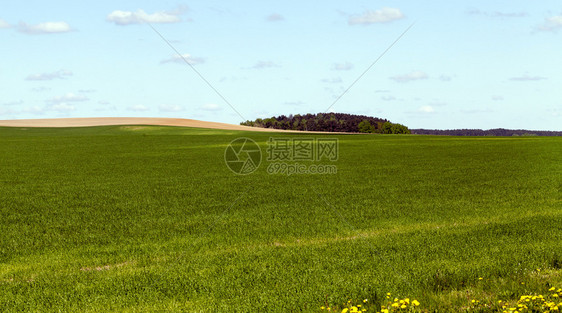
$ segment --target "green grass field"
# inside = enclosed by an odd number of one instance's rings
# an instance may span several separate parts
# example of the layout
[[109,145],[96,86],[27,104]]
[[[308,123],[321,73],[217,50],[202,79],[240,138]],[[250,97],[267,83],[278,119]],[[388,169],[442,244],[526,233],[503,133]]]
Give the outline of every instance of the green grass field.
[[[168,127],[132,127],[116,126],[60,129],[0,128],[0,311],[114,312],[169,311],[204,312],[318,312],[343,309],[343,303],[368,301],[363,307],[372,312],[385,302],[386,293],[418,300],[422,309],[443,312],[492,312],[487,303],[516,301],[521,294],[543,293],[553,286],[562,287],[562,206],[561,202],[562,138],[542,137],[454,137],[379,135],[336,135],[260,133]],[[337,175],[267,175],[265,161],[255,173],[244,176],[234,174],[225,166],[224,150],[235,137],[250,137],[266,151],[268,137],[326,137],[339,139],[339,158],[336,162]],[[470,303],[474,298],[481,302],[480,308]]]

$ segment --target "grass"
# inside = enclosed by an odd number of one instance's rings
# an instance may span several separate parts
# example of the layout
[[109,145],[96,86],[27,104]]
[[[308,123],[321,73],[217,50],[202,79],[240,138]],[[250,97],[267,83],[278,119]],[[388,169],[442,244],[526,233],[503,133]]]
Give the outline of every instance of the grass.
[[471,310],[470,301],[516,301],[523,295],[562,285],[562,212],[560,188],[562,169],[562,139],[549,137],[454,137],[379,135],[332,135],[339,139],[339,156],[336,175],[268,175],[265,161],[255,173],[245,176],[234,175],[226,166],[223,157],[228,143],[241,136],[258,141],[265,154],[268,137],[319,137],[315,134],[257,133],[187,128],[110,126],[60,129],[0,128],[0,311],[125,312],[156,311],[215,312],[320,312],[322,306],[340,310],[350,300],[369,299],[372,310],[387,302],[386,294],[417,299],[425,310],[441,312]]

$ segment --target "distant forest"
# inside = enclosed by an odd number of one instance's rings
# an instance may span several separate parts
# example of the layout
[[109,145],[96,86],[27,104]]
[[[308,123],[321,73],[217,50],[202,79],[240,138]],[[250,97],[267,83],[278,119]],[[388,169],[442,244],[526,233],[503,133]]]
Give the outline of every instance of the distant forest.
[[393,123],[385,119],[370,116],[341,113],[318,113],[314,114],[279,115],[280,116],[243,122],[239,124],[242,125],[257,127],[290,130],[336,132],[365,133],[400,134],[436,135],[457,136],[562,136],[562,131],[542,131],[526,130],[522,129],[514,130],[500,128],[487,130],[477,129],[457,129],[447,130],[425,129],[409,129],[404,125]]
[[254,121],[246,121],[239,124],[254,127],[270,128],[288,130],[316,131],[335,132],[369,133],[404,134],[409,134],[410,130],[404,125],[392,123],[385,119],[361,115],[357,115],[341,113],[320,113],[316,114],[292,115],[287,116],[283,115],[264,119],[259,118]]
[[437,135],[460,136],[562,136],[562,131],[545,131],[523,130],[522,129],[514,130],[499,128],[497,129],[484,130],[480,129],[464,129],[442,130],[420,129],[412,129],[411,134],[428,135]]

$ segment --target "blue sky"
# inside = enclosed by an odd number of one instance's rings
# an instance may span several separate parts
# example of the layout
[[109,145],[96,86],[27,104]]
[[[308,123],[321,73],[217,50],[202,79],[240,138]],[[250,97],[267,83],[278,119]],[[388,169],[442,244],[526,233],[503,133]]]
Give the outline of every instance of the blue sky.
[[[542,130],[562,130],[562,60],[562,3],[557,1],[328,1],[29,1],[4,1],[0,13],[0,35],[2,55],[0,63],[0,119],[118,116],[177,117],[232,123],[276,115],[332,111],[380,117],[415,128],[520,128]],[[342,97],[330,108],[336,99],[413,23],[413,27]],[[232,105],[233,109],[151,29],[148,22]]]

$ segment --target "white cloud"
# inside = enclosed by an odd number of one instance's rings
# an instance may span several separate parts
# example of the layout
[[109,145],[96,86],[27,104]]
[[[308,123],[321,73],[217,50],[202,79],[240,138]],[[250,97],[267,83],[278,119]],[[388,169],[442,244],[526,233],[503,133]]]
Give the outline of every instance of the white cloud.
[[4,106],[14,106],[23,104],[24,102],[23,100],[19,100],[17,101],[5,102],[1,104]]
[[472,15],[478,15],[485,14],[483,15],[488,14],[478,9],[474,8],[469,8],[466,12],[467,14]]
[[4,20],[2,19],[0,19],[0,29],[6,28],[10,28],[12,26]]
[[49,107],[49,109],[54,110],[52,111],[65,112],[73,111],[75,110],[75,106],[70,104],[64,103],[58,103]]
[[452,77],[450,76],[445,75],[441,75],[439,78],[439,80],[446,82],[448,82],[452,80]]
[[274,13],[266,17],[266,20],[270,22],[283,21],[284,19],[285,18],[281,15],[277,13]]
[[408,74],[407,74],[390,77],[390,79],[397,81],[395,82],[404,83],[409,82],[417,80],[424,80],[428,78],[428,76],[425,72],[419,71],[414,71]]
[[34,74],[28,75],[25,79],[25,80],[34,81],[41,81],[59,79],[64,79],[69,76],[71,76],[74,74],[70,71],[66,70],[59,70],[59,71],[48,73]]
[[537,30],[542,31],[556,31],[562,28],[562,15],[558,15],[560,16],[555,16],[547,18],[545,20],[542,24],[537,27]]
[[43,87],[38,87],[32,88],[32,91],[37,92],[43,92],[51,90],[51,88],[45,87],[41,86]]
[[138,105],[134,105],[127,107],[128,110],[133,111],[147,111],[150,109],[144,105],[140,104],[136,104]]
[[393,96],[383,96],[382,95],[381,100],[386,101],[392,101],[397,100],[397,98]]
[[41,115],[45,113],[45,109],[39,106],[36,105],[34,106],[24,108],[23,112],[25,113],[29,113],[39,115]]
[[326,78],[321,80],[321,82],[328,83],[342,83],[342,79],[339,77],[335,77],[337,78]]
[[181,56],[176,54],[167,59],[162,60],[159,64],[172,63],[184,63],[187,61],[189,64],[194,65],[201,64],[205,62],[206,61],[202,58],[198,57],[194,57],[189,54],[185,53],[187,54],[182,54]]
[[492,13],[493,18],[494,17],[504,17],[508,18],[515,17],[526,17],[530,15],[526,12],[504,12],[496,11]]
[[250,67],[248,68],[251,69],[262,69],[267,68],[278,67],[280,66],[271,61],[258,61],[257,63]]
[[525,17],[529,16],[529,13],[523,11],[515,12],[508,12],[496,11],[492,12],[482,11],[478,9],[474,8],[469,9],[465,12],[470,15],[480,15],[492,17],[505,18],[518,18]]
[[101,106],[103,107],[98,107],[94,109],[95,111],[99,112],[116,111],[117,111],[117,107],[115,106]]
[[5,109],[1,107],[0,108],[0,116],[4,116],[17,114],[19,112],[11,109]]
[[435,112],[435,111],[433,107],[429,105],[423,105],[425,106],[421,106],[418,110],[418,112],[425,113],[431,113]]
[[210,111],[218,111],[222,110],[222,107],[218,105],[213,103],[208,103],[210,104],[205,104],[200,107],[201,110]]
[[153,23],[151,24],[162,23],[177,23],[182,21],[180,16],[186,11],[186,7],[181,7],[177,9],[172,11],[160,11],[150,14],[146,13],[144,10],[140,9],[134,12],[132,11],[126,11],[116,10],[107,15],[106,21],[115,23],[117,25],[121,25],[121,26],[134,24]]
[[333,70],[344,71],[345,71],[353,69],[354,65],[352,63],[346,62],[344,63],[334,63],[332,67]]
[[47,101],[55,104],[71,102],[80,102],[87,101],[90,99],[82,95],[78,95],[71,93],[67,93],[66,95],[55,97],[52,98],[47,100]]
[[47,34],[64,33],[72,31],[72,30],[69,24],[65,22],[47,22],[34,25],[30,25],[23,22],[20,22],[18,26],[18,31],[23,33],[30,34]]
[[536,76],[531,76],[527,74],[525,74],[525,75],[517,77],[512,77],[508,80],[515,81],[538,81],[547,79],[546,77]]
[[97,106],[99,107],[95,108],[95,111],[101,112],[102,111],[116,111],[117,109],[118,108],[114,105],[110,105],[112,104],[108,101],[106,100],[101,100],[97,102],[97,103],[102,106]]
[[179,105],[161,104],[160,106],[159,104],[159,111],[164,112],[179,112],[184,110],[184,108],[183,107]]
[[376,11],[369,10],[365,11],[362,15],[357,16],[350,16],[348,22],[349,25],[356,25],[360,24],[363,25],[367,25],[377,23],[385,23],[394,21],[400,19],[404,18],[404,16],[400,9],[394,8],[385,7]]
[[503,101],[504,99],[504,97],[502,97],[504,96],[494,95],[490,98],[494,101]]

